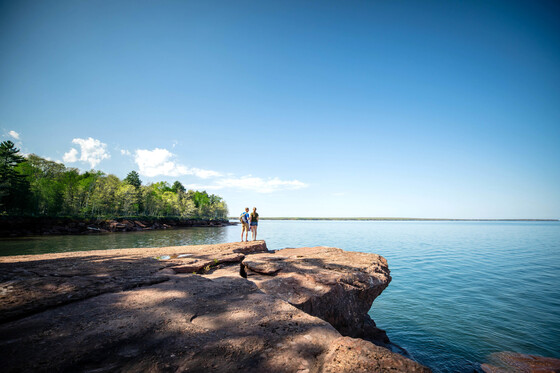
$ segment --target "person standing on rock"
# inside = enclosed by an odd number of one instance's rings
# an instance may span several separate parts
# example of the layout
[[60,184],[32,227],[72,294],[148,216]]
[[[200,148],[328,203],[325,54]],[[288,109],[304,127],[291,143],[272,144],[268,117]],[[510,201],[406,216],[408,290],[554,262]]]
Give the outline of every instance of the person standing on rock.
[[242,224],[241,242],[243,242],[243,235],[245,232],[245,241],[249,242],[248,241],[248,233],[250,229],[249,222],[250,217],[249,214],[249,209],[247,206],[242,214],[241,213],[240,220]]
[[255,206],[253,209],[253,211],[250,215],[250,227],[252,235],[253,241],[255,241],[257,236],[257,230],[259,215],[256,211],[257,210]]

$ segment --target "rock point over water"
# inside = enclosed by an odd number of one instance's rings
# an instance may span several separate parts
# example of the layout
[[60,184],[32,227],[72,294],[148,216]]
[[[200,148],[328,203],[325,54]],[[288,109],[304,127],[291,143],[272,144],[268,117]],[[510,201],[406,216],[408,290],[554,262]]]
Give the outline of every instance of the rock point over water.
[[388,285],[391,279],[386,260],[380,255],[350,252],[328,247],[288,249],[269,252],[264,241],[246,243],[137,249],[103,250],[0,258],[0,278],[2,289],[0,296],[0,355],[5,371],[151,371],[228,372],[238,370],[253,372],[429,372],[427,368],[384,347],[389,341],[384,331],[377,328],[368,313],[373,301]]

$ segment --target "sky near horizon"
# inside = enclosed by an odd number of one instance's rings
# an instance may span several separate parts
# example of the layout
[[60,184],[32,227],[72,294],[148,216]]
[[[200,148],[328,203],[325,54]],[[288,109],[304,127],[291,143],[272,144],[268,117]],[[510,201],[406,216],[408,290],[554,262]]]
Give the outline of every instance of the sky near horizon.
[[94,168],[124,178],[132,169],[139,172],[144,183],[180,180],[185,186],[221,195],[229,205],[230,215],[238,215],[244,207],[257,207],[262,216],[339,217],[496,218],[560,218],[560,3],[551,1],[162,1],[0,0],[0,140],[13,140],[24,153],[32,153],[84,170]]

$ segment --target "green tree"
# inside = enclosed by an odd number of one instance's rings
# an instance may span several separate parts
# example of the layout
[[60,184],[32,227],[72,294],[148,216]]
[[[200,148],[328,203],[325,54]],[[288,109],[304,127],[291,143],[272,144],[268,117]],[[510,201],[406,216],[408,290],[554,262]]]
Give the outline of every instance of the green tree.
[[109,215],[118,213],[118,208],[117,193],[119,186],[121,183],[120,179],[114,175],[105,176],[99,177],[93,189],[91,197],[92,211],[92,215]]
[[166,182],[158,182],[143,186],[137,172],[133,171],[122,181],[114,175],[106,175],[100,171],[91,170],[82,174],[78,169],[68,168],[62,164],[45,159],[33,154],[23,157],[18,154],[19,150],[9,141],[0,143],[0,206],[2,210],[11,213],[30,212],[34,214],[52,216],[65,215],[98,216],[141,214],[152,216],[178,216],[186,218],[227,218],[227,206],[220,196],[210,195],[205,191],[186,191],[184,186],[177,180],[172,186]]
[[208,195],[206,191],[201,192],[197,191],[195,191],[192,196],[193,201],[197,209],[200,209],[209,204],[210,200]]
[[92,172],[85,172],[81,177],[79,183],[80,197],[81,195],[79,214],[89,215],[93,215],[91,200],[91,198],[93,191],[98,179],[104,175],[101,171]]
[[152,184],[142,187],[142,198],[144,209],[144,214],[151,216],[160,216],[164,205],[162,197],[162,192],[159,183],[155,183],[157,184]]
[[196,214],[196,209],[194,203],[191,199],[186,198],[186,196],[182,196],[184,197],[179,200],[179,216],[187,218],[192,217]]
[[124,180],[124,181],[138,189],[141,187],[142,183],[142,182],[140,179],[139,174],[135,171],[133,170],[128,174]]
[[171,188],[173,192],[178,193],[185,193],[186,191],[185,187],[179,181],[175,181]]
[[0,143],[0,204],[8,211],[25,210],[27,206],[28,202],[27,198],[29,194],[29,184],[25,177],[19,173],[16,169],[18,165],[25,162],[25,158],[18,154],[21,151],[15,147],[14,143],[8,140]]
[[[47,160],[30,153],[27,157],[27,161],[17,166],[18,172],[27,179],[30,186],[30,192],[29,201],[31,212],[42,215],[57,215],[66,212],[65,203],[65,191],[68,180],[64,180],[65,166],[62,164]],[[67,196],[67,198],[73,199],[72,195]]]
[[209,206],[206,213],[207,213],[206,218],[216,219],[219,218],[226,218],[228,213],[227,205],[222,198],[213,194],[209,196]]
[[138,192],[135,187],[127,182],[122,182],[118,187],[115,195],[118,206],[117,207],[117,212],[122,214],[129,215],[133,213],[138,213],[138,202],[137,204],[138,196]]

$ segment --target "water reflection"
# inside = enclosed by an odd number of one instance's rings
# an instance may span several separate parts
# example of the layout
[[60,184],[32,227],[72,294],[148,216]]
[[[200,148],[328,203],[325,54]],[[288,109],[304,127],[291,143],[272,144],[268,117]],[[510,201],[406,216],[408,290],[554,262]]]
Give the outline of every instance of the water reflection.
[[228,233],[236,227],[229,226],[227,227],[194,227],[181,229],[118,233],[59,236],[40,236],[4,239],[0,239],[0,256],[8,255],[39,254],[54,252],[82,251],[127,248],[175,246],[221,243],[228,242]]

